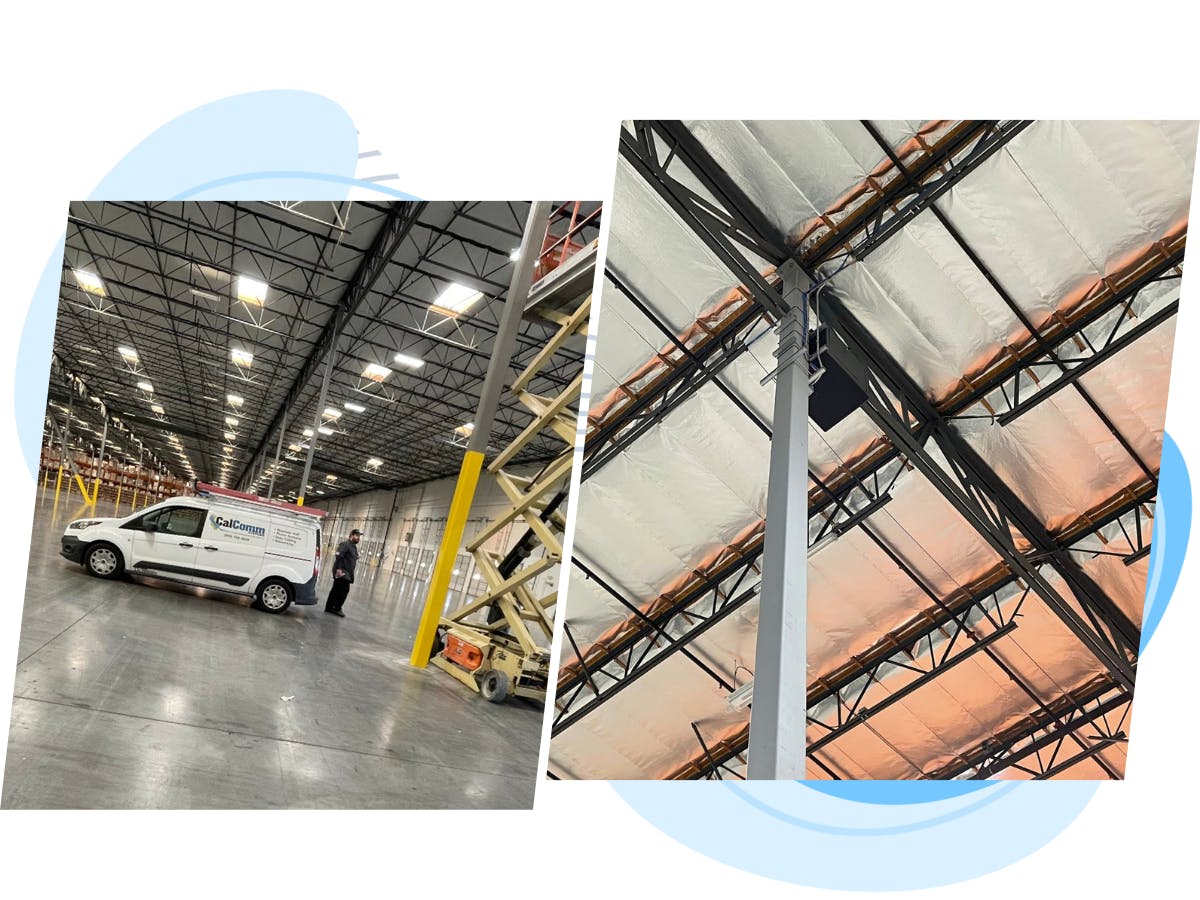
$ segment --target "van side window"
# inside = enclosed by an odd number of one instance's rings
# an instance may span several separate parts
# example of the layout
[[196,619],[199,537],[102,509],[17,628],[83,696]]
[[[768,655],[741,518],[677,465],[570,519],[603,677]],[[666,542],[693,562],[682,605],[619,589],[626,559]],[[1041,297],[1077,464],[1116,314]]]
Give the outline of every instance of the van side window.
[[174,536],[199,537],[204,523],[204,510],[186,507],[175,507],[162,510],[157,517],[157,532]]

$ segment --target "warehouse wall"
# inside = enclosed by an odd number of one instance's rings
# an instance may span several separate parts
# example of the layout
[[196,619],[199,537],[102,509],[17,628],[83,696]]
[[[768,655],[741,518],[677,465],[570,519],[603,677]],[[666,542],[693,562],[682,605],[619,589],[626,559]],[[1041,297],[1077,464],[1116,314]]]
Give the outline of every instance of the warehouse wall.
[[[326,502],[316,501],[310,505],[329,511],[324,525],[325,553],[330,554],[354,527],[364,532],[360,546],[360,565],[377,568],[391,575],[426,582],[430,576],[443,534],[457,478],[452,477],[402,489],[371,491]],[[481,476],[465,531],[464,545],[503,514],[510,506],[494,477],[485,469]],[[469,553],[459,551],[445,610],[452,610],[484,592],[486,584]],[[499,555],[506,553],[525,532],[524,524],[510,524],[488,541],[486,548]],[[535,579],[532,586],[535,595],[542,596],[556,590],[559,574],[556,566]],[[534,475],[536,470],[512,472],[519,475]]]

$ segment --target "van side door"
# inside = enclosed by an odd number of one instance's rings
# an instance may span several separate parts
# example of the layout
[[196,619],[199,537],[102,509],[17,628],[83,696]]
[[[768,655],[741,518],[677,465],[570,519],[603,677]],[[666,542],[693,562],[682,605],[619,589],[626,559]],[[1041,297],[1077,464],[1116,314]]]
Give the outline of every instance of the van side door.
[[199,543],[197,567],[202,572],[201,577],[217,585],[249,592],[254,590],[256,577],[261,569],[271,523],[269,516],[252,510],[214,508],[208,511]]
[[190,579],[195,575],[198,539],[204,524],[204,509],[188,506],[169,506],[154,511],[121,526],[134,532],[132,539],[132,558],[127,566],[131,572],[151,575],[160,574],[166,577]]

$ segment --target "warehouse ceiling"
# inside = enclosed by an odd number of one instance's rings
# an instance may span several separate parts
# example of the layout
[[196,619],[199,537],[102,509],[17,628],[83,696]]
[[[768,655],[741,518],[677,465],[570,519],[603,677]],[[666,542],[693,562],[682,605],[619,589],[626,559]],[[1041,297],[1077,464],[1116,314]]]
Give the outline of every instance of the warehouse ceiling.
[[826,431],[809,421],[808,770],[809,778],[1114,778],[1123,776],[1196,143],[1196,123],[967,121],[877,122],[630,122],[622,129],[576,530],[550,760],[556,778],[744,778],[754,667],[772,413],[780,266],[794,267],[830,337],[828,356],[867,390],[863,406]]
[[[77,419],[72,429],[84,450],[99,448],[103,407],[133,435],[112,432],[114,452],[136,461],[140,449],[173,475],[266,492],[282,426],[282,456],[273,494],[282,498],[298,492],[310,435],[317,430],[309,499],[414,483],[457,473],[465,440],[461,430],[472,421],[529,208],[528,202],[81,202],[72,204],[68,220],[51,383],[51,412],[63,423],[68,405]],[[599,234],[599,204],[555,204],[550,232],[564,234],[572,217],[587,223],[572,238],[585,245]],[[563,347],[532,390],[557,394],[582,367],[582,346]],[[512,367],[518,371],[538,352],[557,325],[531,317],[523,322]],[[497,417],[492,443],[504,446],[532,420],[525,408],[506,396]],[[549,459],[557,448],[535,439],[518,461]],[[325,401],[316,413],[331,346],[333,362]],[[81,381],[90,400],[68,389]],[[543,250],[542,234],[532,244]]]

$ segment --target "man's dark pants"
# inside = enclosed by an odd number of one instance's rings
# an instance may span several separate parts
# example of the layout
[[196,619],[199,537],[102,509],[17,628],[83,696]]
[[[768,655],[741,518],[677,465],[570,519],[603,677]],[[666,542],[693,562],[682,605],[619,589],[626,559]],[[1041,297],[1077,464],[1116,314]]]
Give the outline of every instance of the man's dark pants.
[[325,606],[325,610],[331,612],[337,612],[341,610],[349,591],[350,585],[349,579],[343,578],[335,578]]

